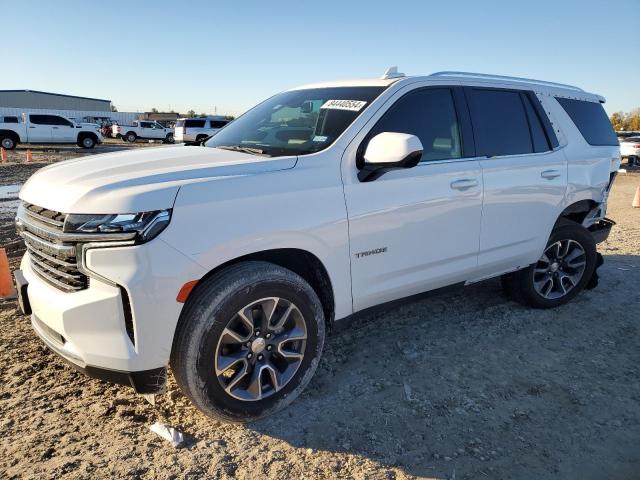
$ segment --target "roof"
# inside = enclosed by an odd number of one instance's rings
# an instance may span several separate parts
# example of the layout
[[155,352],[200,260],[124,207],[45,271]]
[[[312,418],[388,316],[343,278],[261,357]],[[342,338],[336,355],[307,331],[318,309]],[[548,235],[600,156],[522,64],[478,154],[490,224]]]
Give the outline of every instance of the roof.
[[34,93],[41,94],[71,98],[81,99],[88,100],[96,101],[107,102],[111,103],[111,100],[86,97],[71,95],[41,91],[25,89],[19,89],[15,90],[0,90],[0,93]]
[[516,89],[525,87],[537,91],[545,91],[557,96],[587,100],[604,103],[604,97],[587,92],[576,86],[526,78],[466,72],[444,71],[427,75],[405,76],[401,73],[391,77],[376,78],[335,81],[310,84],[297,87],[290,90],[318,88],[369,86],[377,86],[386,87],[394,83],[430,82],[441,85],[452,82],[459,85],[478,85],[503,87]]

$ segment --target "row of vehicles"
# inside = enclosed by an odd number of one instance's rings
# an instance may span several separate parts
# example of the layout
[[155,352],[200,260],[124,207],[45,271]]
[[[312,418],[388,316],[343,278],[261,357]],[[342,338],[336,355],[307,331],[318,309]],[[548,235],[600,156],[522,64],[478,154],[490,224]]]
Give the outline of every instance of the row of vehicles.
[[159,139],[164,141],[164,143],[201,142],[216,133],[230,121],[220,116],[209,116],[207,117],[183,118],[177,120],[174,128],[165,127],[159,123],[154,121],[136,121],[129,125],[122,125],[114,124],[111,128],[111,136],[114,138],[120,138],[128,142],[134,142],[139,139],[155,140]]
[[134,142],[138,140],[159,140],[165,143],[171,144],[175,142],[201,142],[214,134],[227,124],[229,120],[219,116],[178,119],[175,128],[166,127],[155,121],[136,120],[129,125],[120,125],[116,123],[102,126],[92,123],[78,123],[61,115],[25,113],[21,116],[0,116],[0,145],[7,150],[13,150],[19,143],[36,144],[76,144],[82,148],[91,149],[97,144],[102,143],[105,136],[122,139],[128,142]]

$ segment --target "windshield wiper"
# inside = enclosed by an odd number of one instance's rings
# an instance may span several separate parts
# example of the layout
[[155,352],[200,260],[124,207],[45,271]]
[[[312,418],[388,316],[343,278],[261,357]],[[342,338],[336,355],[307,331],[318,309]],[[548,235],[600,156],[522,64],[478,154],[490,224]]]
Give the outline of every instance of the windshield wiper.
[[249,147],[238,145],[223,145],[214,147],[221,149],[241,152],[246,153],[257,155],[270,156],[265,150],[257,148]]

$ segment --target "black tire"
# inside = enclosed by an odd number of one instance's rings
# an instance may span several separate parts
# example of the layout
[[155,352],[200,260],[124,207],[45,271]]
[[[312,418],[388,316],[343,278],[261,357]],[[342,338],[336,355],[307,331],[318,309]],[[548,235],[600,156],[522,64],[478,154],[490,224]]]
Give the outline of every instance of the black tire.
[[12,150],[16,148],[18,142],[16,140],[13,136],[7,135],[2,135],[0,138],[0,146],[6,150]]
[[[322,305],[314,290],[300,276],[289,270],[267,262],[250,261],[230,266],[199,284],[191,294],[183,310],[174,339],[171,358],[171,366],[178,385],[188,398],[205,414],[227,422],[242,422],[251,421],[271,414],[285,407],[299,395],[313,376],[321,357],[325,334],[325,322]],[[226,327],[230,326],[239,311],[256,301],[269,297],[277,297],[296,306],[306,329],[306,343],[296,370],[280,390],[271,389],[269,395],[260,399],[242,400],[228,392],[216,372],[219,348]],[[255,336],[245,346],[250,347],[237,354],[248,369],[250,353],[254,351],[254,343],[258,340]],[[252,309],[251,322],[260,325],[260,320],[256,320]],[[256,366],[260,355],[261,349],[252,360]],[[277,357],[280,351],[277,347],[269,354]],[[255,331],[255,335],[268,338],[266,334]],[[236,378],[237,370],[230,379],[229,384]]]
[[530,307],[537,308],[553,308],[564,304],[570,301],[585,287],[592,277],[597,265],[597,255],[596,244],[590,232],[580,224],[562,218],[552,232],[545,251],[558,242],[570,241],[575,242],[581,247],[584,252],[585,266],[579,279],[571,289],[557,298],[547,298],[536,290],[534,282],[534,273],[537,263],[518,271],[503,275],[501,279],[502,286],[507,296],[513,300]]
[[196,142],[199,143],[203,141],[207,138],[208,138],[208,135],[198,135],[196,138]]
[[165,139],[163,143],[169,144],[173,144],[175,143],[175,139],[173,134],[171,133],[169,133],[165,138]]
[[91,135],[83,135],[78,138],[78,146],[79,146],[85,149],[92,149],[94,148],[96,143],[96,139]]
[[127,142],[133,143],[136,141],[137,137],[136,133],[134,132],[128,132],[125,137]]
[[638,165],[638,160],[636,156],[629,156],[627,160],[628,166],[633,166]]

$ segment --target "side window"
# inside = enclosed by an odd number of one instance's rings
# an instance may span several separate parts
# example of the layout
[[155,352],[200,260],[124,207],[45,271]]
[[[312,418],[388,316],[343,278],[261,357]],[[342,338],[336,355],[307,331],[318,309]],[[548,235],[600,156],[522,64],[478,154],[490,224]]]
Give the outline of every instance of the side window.
[[72,125],[69,121],[62,117],[53,115],[47,117],[49,117],[49,124],[51,125],[68,126],[72,126]]
[[476,152],[478,156],[500,156],[533,153],[533,147],[524,105],[519,92],[503,90],[471,88],[467,90],[470,112],[476,145]]
[[19,123],[18,120],[18,118],[14,116],[8,116],[4,117],[4,122],[7,123],[15,123],[15,124]]
[[577,127],[584,138],[590,145],[599,146],[616,146],[619,144],[616,135],[603,107],[600,103],[565,98],[555,97]]
[[152,124],[149,122],[140,122],[140,126],[143,128],[151,128]]
[[548,142],[544,129],[539,117],[532,104],[530,98],[527,94],[523,93],[522,96],[526,111],[533,143],[533,148],[536,153],[548,151],[551,149]]
[[38,125],[49,125],[49,120],[48,115],[30,115],[29,117],[30,123]]
[[219,121],[213,120],[209,123],[211,124],[211,128],[219,129],[225,126],[227,122],[225,121]]
[[205,125],[205,120],[186,120],[184,125],[188,128],[203,128]]
[[394,132],[412,134],[419,138],[423,146],[423,153],[421,161],[431,161],[458,158],[462,157],[462,152],[459,128],[453,99],[450,88],[428,88],[411,92],[397,100],[371,130],[368,135],[369,139],[382,132]]

